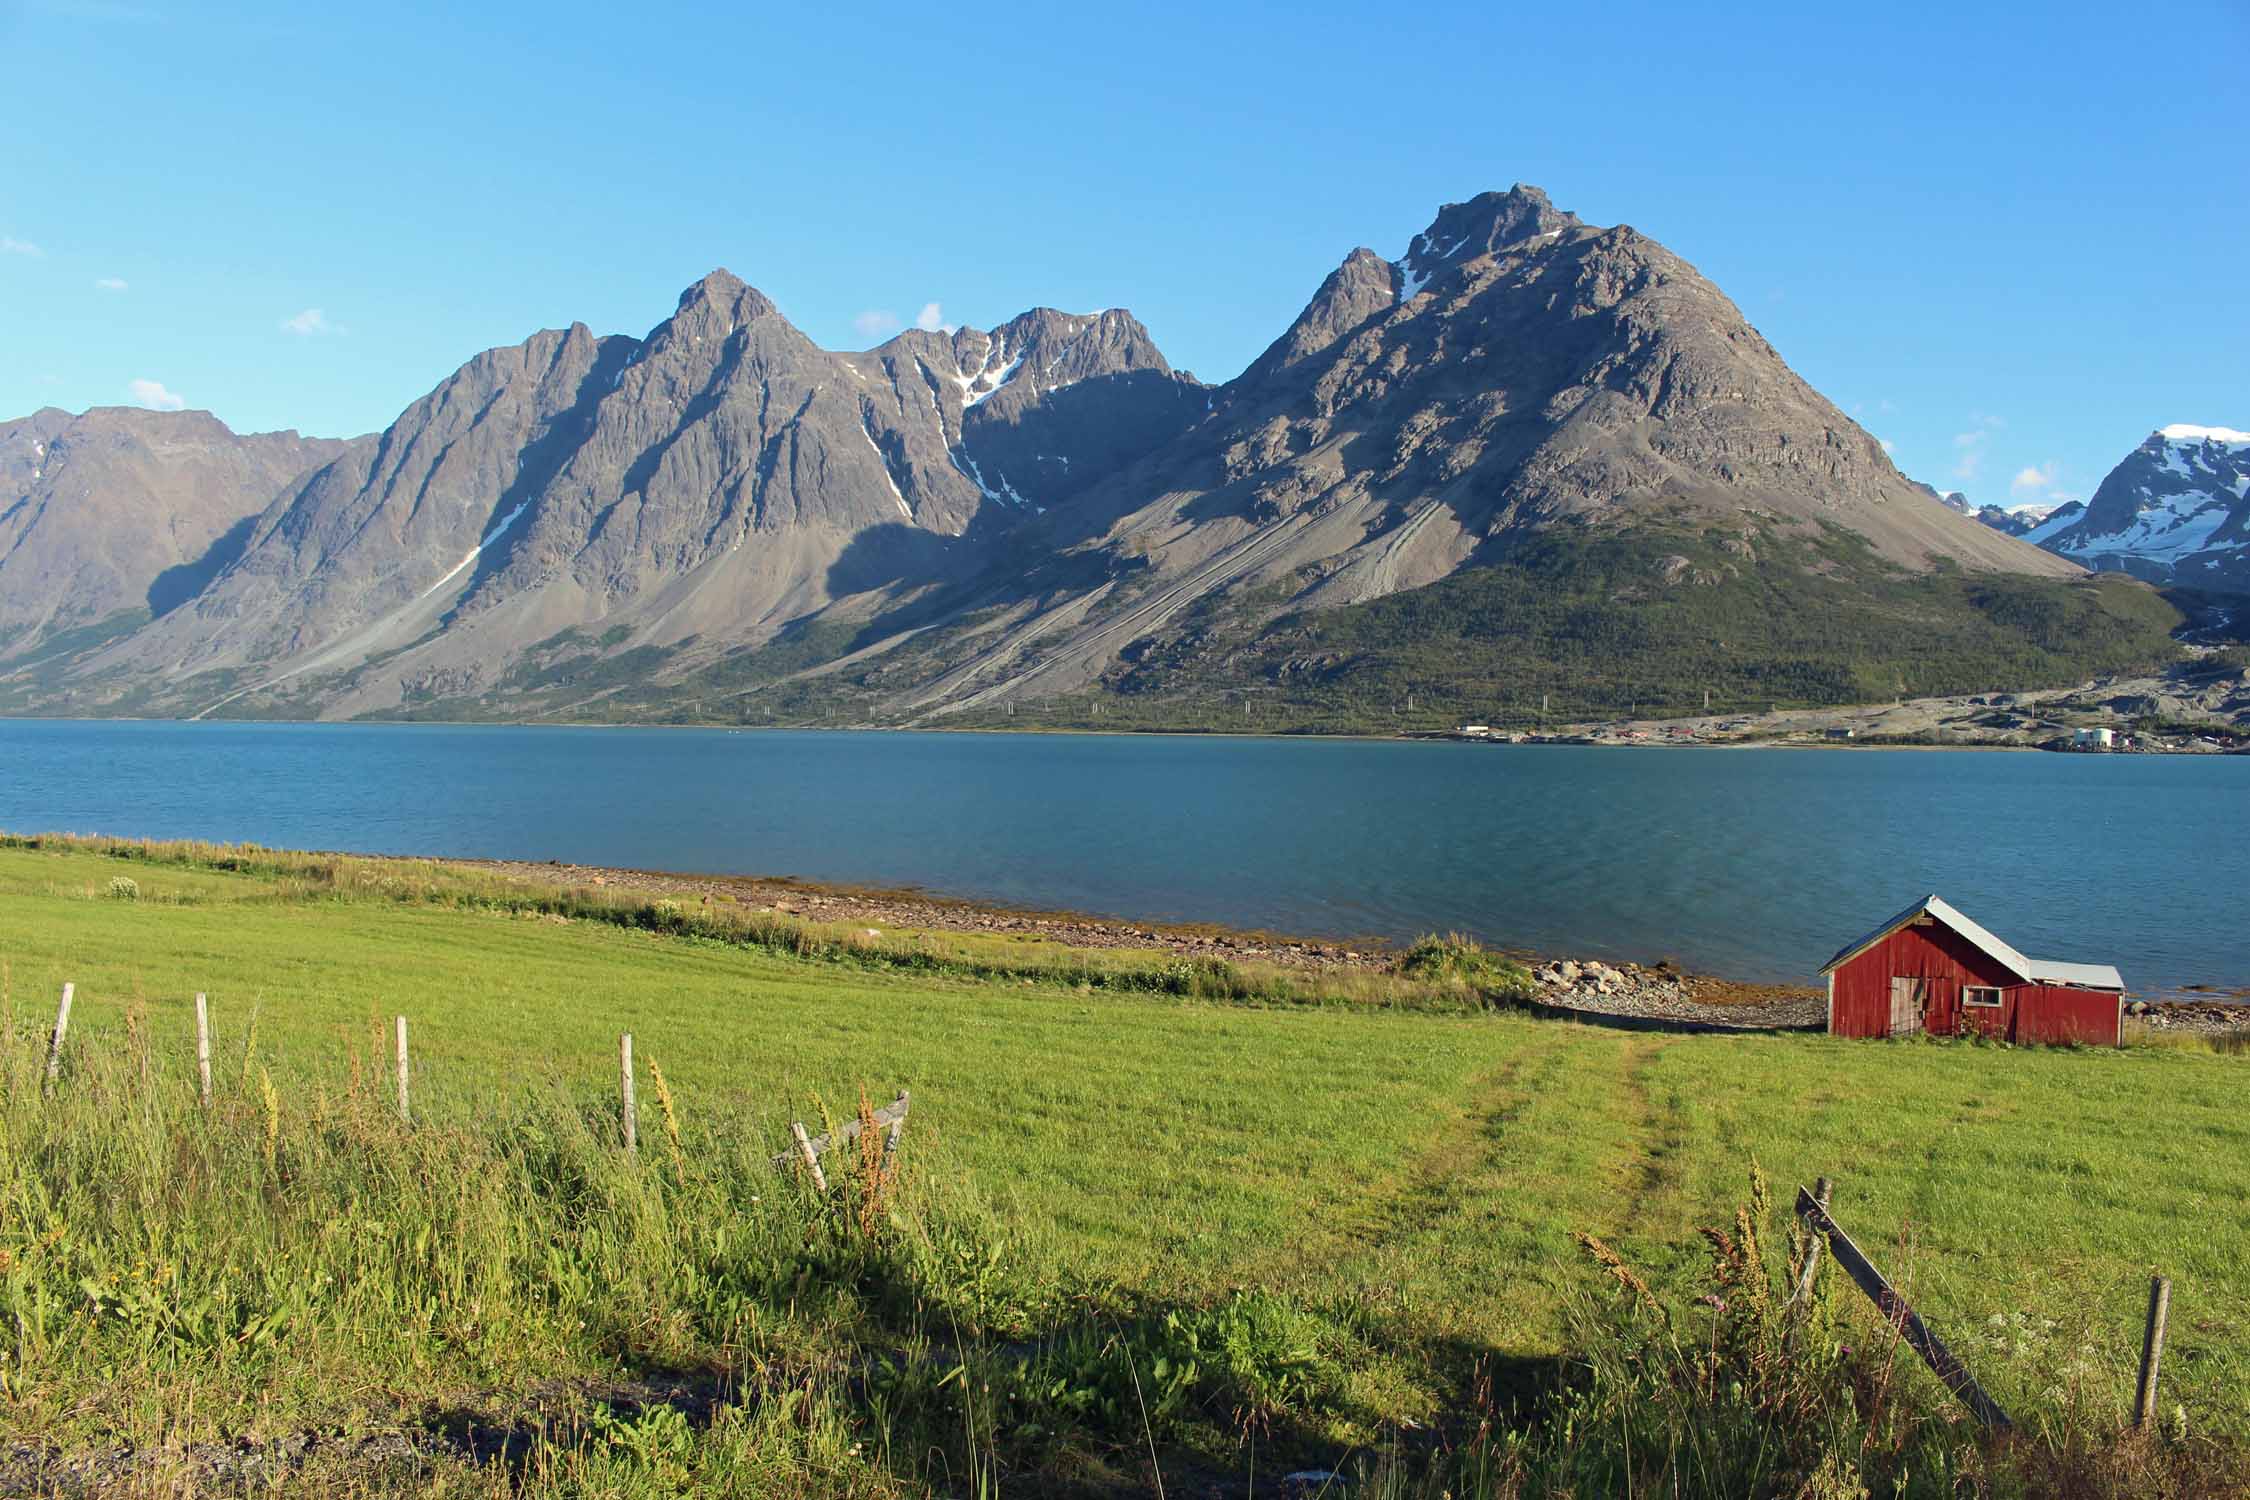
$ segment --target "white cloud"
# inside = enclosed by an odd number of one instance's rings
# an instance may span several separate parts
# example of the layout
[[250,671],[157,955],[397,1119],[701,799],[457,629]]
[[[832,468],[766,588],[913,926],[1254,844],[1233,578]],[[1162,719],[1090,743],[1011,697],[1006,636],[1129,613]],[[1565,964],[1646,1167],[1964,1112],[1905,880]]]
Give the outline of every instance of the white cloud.
[[346,330],[330,322],[321,308],[313,307],[304,310],[280,323],[281,329],[298,336],[311,337],[342,333]]
[[123,292],[128,290],[128,283],[123,279],[115,277],[104,277],[96,280],[94,284],[97,289],[112,292]]
[[1896,449],[1892,440],[1878,437],[1877,442],[1886,456],[1895,456]]
[[7,235],[0,235],[0,254],[11,254],[32,257],[43,257],[44,251],[37,244]]
[[940,302],[932,301],[925,304],[915,320],[915,326],[924,331],[952,333],[955,326],[944,322]]
[[1954,435],[1953,443],[1958,455],[1953,470],[1954,477],[1965,481],[1977,478],[1984,460],[1986,444],[1992,432],[2005,428],[2005,422],[1997,417],[1971,413],[1971,429]]
[[2057,465],[2051,461],[2046,464],[2021,468],[2010,480],[2011,494],[2020,499],[2036,495],[2054,486]]
[[129,388],[132,399],[138,404],[155,410],[176,411],[183,409],[186,405],[184,398],[168,389],[159,381],[143,378],[130,381]]
[[872,340],[879,340],[901,329],[904,323],[896,313],[881,309],[869,309],[859,313],[853,320],[853,327],[861,337]]

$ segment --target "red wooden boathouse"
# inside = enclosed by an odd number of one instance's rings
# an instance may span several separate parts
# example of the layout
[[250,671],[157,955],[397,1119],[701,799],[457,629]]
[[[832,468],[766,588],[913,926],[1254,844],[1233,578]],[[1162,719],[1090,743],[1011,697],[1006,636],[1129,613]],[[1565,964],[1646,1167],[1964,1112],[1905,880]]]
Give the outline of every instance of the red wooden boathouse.
[[2113,966],[2029,959],[1932,893],[1839,951],[1822,969],[1828,980],[1828,1029],[1832,1034],[1856,1037],[1978,1033],[2012,1042],[2119,1045],[2122,1038],[2123,980]]

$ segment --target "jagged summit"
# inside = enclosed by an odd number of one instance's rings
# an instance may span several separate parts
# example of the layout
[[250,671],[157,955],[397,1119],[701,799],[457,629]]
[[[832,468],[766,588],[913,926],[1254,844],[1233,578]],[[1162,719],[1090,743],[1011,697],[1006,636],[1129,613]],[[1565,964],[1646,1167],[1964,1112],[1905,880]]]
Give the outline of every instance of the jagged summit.
[[2250,445],[2250,432],[2221,427],[2182,423],[2175,423],[2159,428],[2156,435],[2168,441],[2211,442],[2226,446],[2239,446]]
[[1291,326],[1247,370],[1237,385],[1250,390],[1321,351],[1374,316],[1404,299],[1398,295],[1398,271],[1373,251],[1362,246],[1353,250],[1338,268],[1327,277]]
[[698,298],[721,300],[737,297],[744,291],[755,290],[724,266],[717,266],[684,289],[677,302],[681,307]]
[[2124,571],[2154,582],[2175,582],[2220,592],[2250,592],[2250,431],[2178,422],[2156,429],[2109,473],[2084,505],[2059,508],[2025,538],[2090,567]]
[[1404,256],[1394,263],[1399,275],[1399,301],[1407,301],[1445,267],[1479,256],[1528,245],[1586,227],[1576,215],[1554,208],[1547,194],[1539,188],[1518,184],[1503,192],[1486,192],[1462,203],[1444,204],[1428,228],[1414,238]]
[[719,267],[689,285],[680,295],[671,322],[701,323],[710,320],[722,321],[730,326],[778,315],[778,307],[771,299],[723,267]]

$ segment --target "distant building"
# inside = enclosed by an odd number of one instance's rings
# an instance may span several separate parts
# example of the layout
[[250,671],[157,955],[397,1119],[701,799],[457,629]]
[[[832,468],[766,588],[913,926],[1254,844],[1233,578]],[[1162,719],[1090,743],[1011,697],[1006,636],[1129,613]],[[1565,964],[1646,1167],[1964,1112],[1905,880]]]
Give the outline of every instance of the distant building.
[[1478,736],[1489,735],[1491,731],[1489,725],[1479,724],[1464,724],[1457,727],[1456,733],[1463,735],[1473,735]]
[[2112,966],[2029,959],[1932,893],[1838,952],[1822,969],[1828,980],[1828,1030],[1835,1035],[1860,1037],[1977,1034],[2017,1043],[2120,1045],[2122,1038],[2123,980]]
[[2073,747],[2080,749],[2095,749],[2106,750],[2114,748],[2115,731],[2109,727],[2090,728],[2080,727],[2073,732]]
[[1854,738],[1856,731],[1850,727],[1833,727],[1825,730],[1825,737],[1831,740],[1850,740]]

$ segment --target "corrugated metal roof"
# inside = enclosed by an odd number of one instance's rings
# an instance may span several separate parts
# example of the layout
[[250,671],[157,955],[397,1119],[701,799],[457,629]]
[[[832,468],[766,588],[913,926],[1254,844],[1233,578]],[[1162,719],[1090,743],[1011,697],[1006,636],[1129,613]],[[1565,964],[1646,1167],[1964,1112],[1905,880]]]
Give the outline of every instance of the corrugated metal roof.
[[2121,990],[2125,987],[2119,971],[2113,966],[2030,959],[1932,892],[1842,949],[1819,970],[1826,974],[1870,948],[1926,912],[2001,965],[2021,981]]
[[2120,972],[2114,966],[2041,960],[2032,960],[2032,977],[2036,982],[2123,991],[2124,985]]
[[1912,904],[1859,939],[1841,949],[1819,972],[1827,973],[1894,933],[1925,912],[1942,922],[2021,980],[2031,982],[2031,960],[1932,893]]

